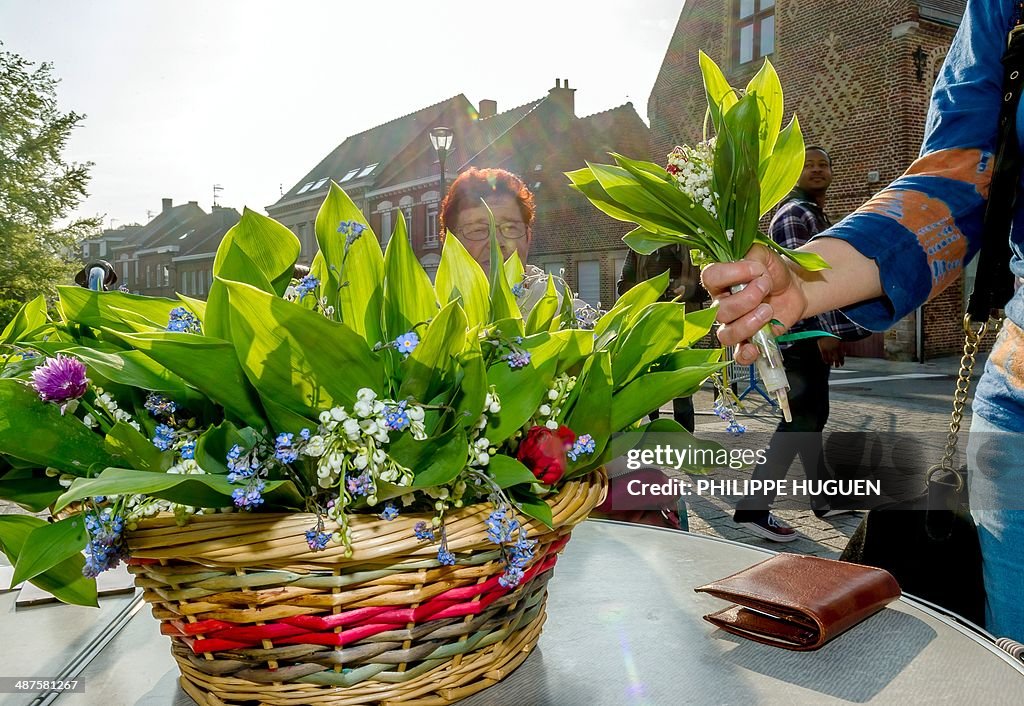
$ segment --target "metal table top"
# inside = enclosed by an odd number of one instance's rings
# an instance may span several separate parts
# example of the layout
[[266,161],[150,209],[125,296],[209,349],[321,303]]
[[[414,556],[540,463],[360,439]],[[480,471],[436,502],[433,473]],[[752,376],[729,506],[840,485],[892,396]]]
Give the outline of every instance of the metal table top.
[[[1024,667],[965,626],[911,599],[902,599],[814,653],[797,653],[754,643],[714,629],[702,616],[723,606],[717,598],[693,592],[693,587],[730,574],[767,557],[765,550],[699,535],[603,521],[588,521],[576,529],[549,585],[548,619],[538,646],[522,666],[502,682],[461,702],[468,706],[634,704],[820,704],[844,702],[893,704],[936,703],[1024,704]],[[170,655],[168,639],[159,635],[156,623],[143,608],[80,670],[88,692],[54,697],[58,704],[190,705],[194,703],[177,686],[177,668]],[[56,662],[77,651],[90,633],[103,628],[115,607],[110,600],[89,629],[81,609],[55,606],[11,613],[12,598],[0,604],[3,633],[19,637],[0,643],[1,673],[12,674],[12,664],[40,676],[42,663],[56,675]]]

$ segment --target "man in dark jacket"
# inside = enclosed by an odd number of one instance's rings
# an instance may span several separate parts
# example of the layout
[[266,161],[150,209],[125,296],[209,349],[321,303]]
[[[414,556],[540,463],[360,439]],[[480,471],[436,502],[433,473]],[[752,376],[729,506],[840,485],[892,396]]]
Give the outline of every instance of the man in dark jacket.
[[[701,285],[699,269],[690,260],[688,251],[680,245],[667,245],[648,255],[640,255],[630,249],[627,255],[617,285],[617,292],[620,296],[639,283],[669,271],[670,283],[662,297],[662,301],[671,301],[677,297],[686,303],[686,311],[698,309],[709,298]],[[691,396],[673,399],[673,414],[676,421],[692,433],[695,428],[695,413]],[[658,410],[649,414],[652,420],[660,417]]]

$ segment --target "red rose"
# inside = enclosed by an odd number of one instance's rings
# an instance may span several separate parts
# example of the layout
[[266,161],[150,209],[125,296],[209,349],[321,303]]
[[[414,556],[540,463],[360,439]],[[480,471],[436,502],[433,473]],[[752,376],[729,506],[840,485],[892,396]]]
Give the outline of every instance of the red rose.
[[564,475],[567,465],[565,452],[573,446],[576,436],[568,427],[562,425],[556,430],[538,426],[532,427],[520,445],[517,454],[517,459],[527,467],[543,484],[554,484]]

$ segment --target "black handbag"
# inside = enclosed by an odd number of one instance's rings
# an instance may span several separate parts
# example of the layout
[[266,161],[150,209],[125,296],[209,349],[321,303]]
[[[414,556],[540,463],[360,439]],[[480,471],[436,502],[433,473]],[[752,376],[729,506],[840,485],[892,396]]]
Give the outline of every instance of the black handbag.
[[958,436],[979,342],[992,320],[999,320],[994,308],[1009,300],[1013,293],[1013,277],[1009,269],[1010,254],[1009,237],[1021,170],[1021,159],[1015,119],[1024,77],[1024,26],[1019,25],[1010,32],[1007,49],[1002,59],[1004,67],[1004,100],[1000,111],[996,158],[985,215],[978,271],[964,319],[964,352],[953,402],[952,418],[944,458],[929,470],[925,490],[919,497],[875,508],[867,513],[842,554],[841,560],[884,568],[896,578],[903,590],[958,614],[979,625],[984,625],[985,597],[980,546],[976,527],[970,514],[965,467],[954,467]]

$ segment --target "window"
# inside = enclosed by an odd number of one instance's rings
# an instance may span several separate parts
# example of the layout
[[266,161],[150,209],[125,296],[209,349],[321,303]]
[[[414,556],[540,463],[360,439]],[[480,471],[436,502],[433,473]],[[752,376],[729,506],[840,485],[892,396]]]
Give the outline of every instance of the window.
[[162,276],[162,286],[174,287],[173,286],[168,266],[161,266]]
[[363,168],[358,174],[357,178],[362,178],[368,176],[377,167],[379,163],[374,163]]
[[579,293],[579,298],[596,307],[600,300],[600,262],[596,260],[590,260],[586,261],[580,261],[577,265],[577,278]]
[[436,247],[438,244],[438,205],[435,203],[427,206],[426,238],[423,244],[427,247]]
[[302,188],[297,191],[297,194],[301,194],[306,192],[307,191],[312,187],[315,182],[313,181],[309,181],[311,182],[306,183]]
[[145,270],[145,280],[147,289],[153,287],[153,281],[152,266],[147,264]]
[[311,189],[312,192],[322,187],[329,179],[329,177],[323,177],[317,181]]
[[139,262],[136,258],[134,261],[134,270],[133,281],[137,287],[138,286],[139,278]]
[[734,43],[734,60],[737,65],[743,65],[762,57],[768,56],[774,53],[775,43],[775,0],[736,0],[736,9]]
[[413,234],[414,230],[413,225],[413,206],[409,206],[402,209],[405,217],[407,232],[410,242],[413,242]]
[[358,167],[357,169],[353,169],[346,173],[340,180],[340,182],[345,182],[352,179],[359,171]]
[[82,256],[83,260],[88,260],[90,255],[90,248],[89,243],[82,243]]
[[121,265],[121,272],[122,284],[127,285],[128,277],[128,260],[122,260]]
[[562,277],[564,266],[561,262],[549,262],[543,264],[544,271],[546,274],[553,275],[557,277]]
[[182,271],[180,281],[180,292],[187,295],[189,292],[187,285],[187,279],[188,273]]
[[99,243],[99,257],[107,257],[107,245],[106,241],[101,240]]
[[380,235],[381,244],[382,248],[386,246],[390,239],[393,231],[392,218],[392,211],[384,211],[379,215],[381,216]]

